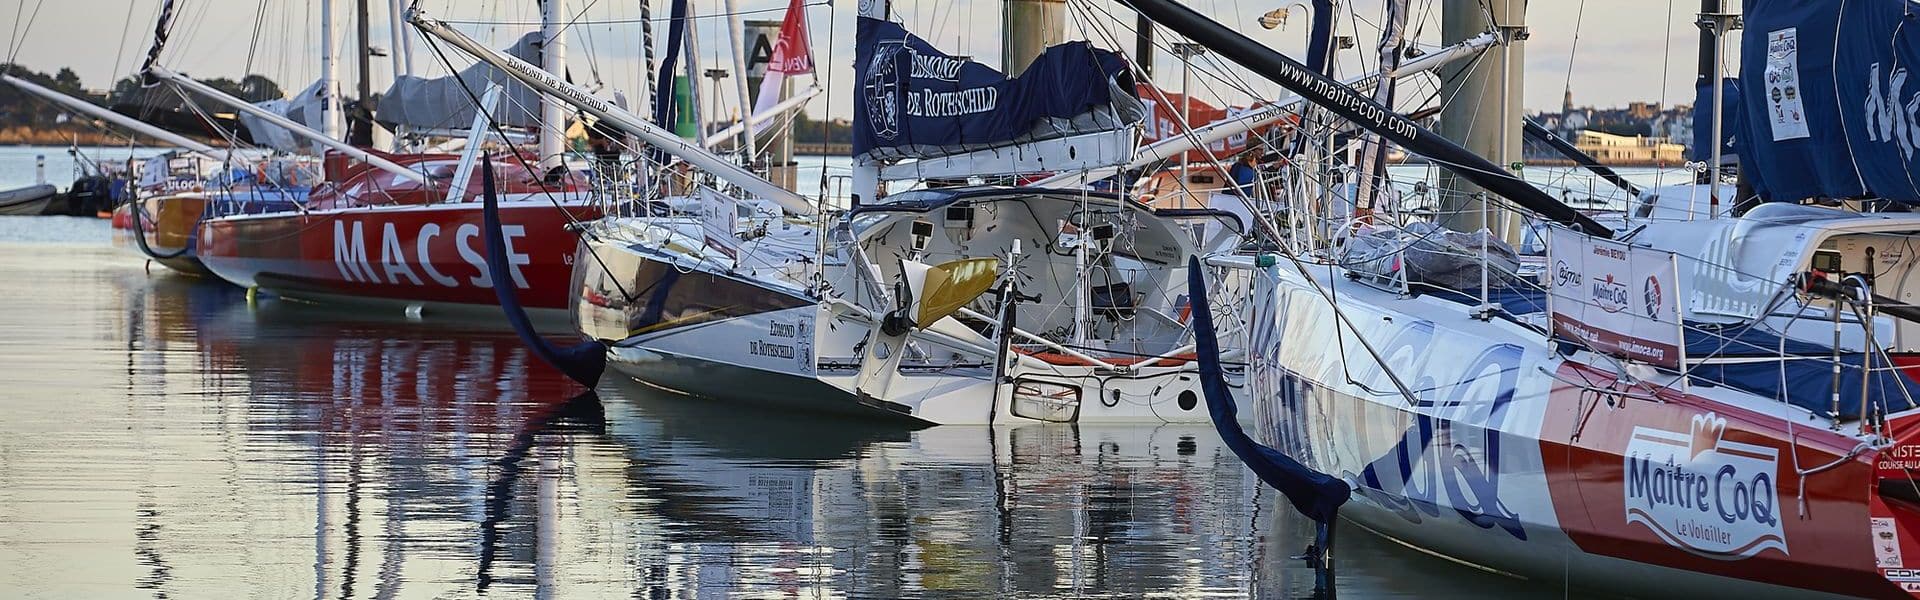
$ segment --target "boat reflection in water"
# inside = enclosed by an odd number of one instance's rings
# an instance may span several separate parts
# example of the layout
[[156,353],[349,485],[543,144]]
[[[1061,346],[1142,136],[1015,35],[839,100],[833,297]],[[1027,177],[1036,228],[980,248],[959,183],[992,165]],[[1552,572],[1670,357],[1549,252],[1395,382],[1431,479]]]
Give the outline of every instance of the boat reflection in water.
[[[36,363],[16,392],[68,398],[59,412],[0,402],[7,446],[0,449],[0,554],[14,568],[0,569],[0,589],[42,591],[53,597],[91,596],[134,588],[165,597],[312,594],[316,597],[718,597],[725,595],[832,597],[1302,596],[1312,588],[1313,573],[1293,559],[1312,531],[1255,481],[1205,425],[868,428],[802,415],[740,410],[619,384],[590,395],[540,364],[509,333],[482,322],[421,324],[287,302],[245,303],[243,294],[169,275],[142,276],[136,260],[62,265],[56,257],[47,269],[82,269],[69,278],[51,277],[26,308],[66,297],[77,314],[109,315],[53,325],[22,311],[0,314],[0,328],[53,359]],[[1434,597],[1436,588],[1465,597],[1513,589],[1514,581],[1468,571],[1354,534],[1343,551],[1342,590],[1356,596]],[[18,357],[20,345],[0,344],[0,358]]]

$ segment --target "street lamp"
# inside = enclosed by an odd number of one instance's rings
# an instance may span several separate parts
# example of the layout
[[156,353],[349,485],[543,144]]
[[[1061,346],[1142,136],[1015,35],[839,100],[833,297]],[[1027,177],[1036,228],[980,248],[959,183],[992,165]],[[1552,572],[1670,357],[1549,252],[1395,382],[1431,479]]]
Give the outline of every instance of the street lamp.
[[1269,11],[1261,16],[1258,21],[1264,29],[1271,30],[1284,27],[1290,14],[1290,9],[1297,6],[1305,11],[1311,11],[1310,7],[1303,3],[1295,2],[1286,6]]

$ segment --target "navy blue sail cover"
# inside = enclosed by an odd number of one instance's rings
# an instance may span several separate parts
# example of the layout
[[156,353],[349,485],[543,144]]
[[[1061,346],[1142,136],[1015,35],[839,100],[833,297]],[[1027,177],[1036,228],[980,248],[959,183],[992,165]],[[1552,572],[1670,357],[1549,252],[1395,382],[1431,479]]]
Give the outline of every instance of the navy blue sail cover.
[[1047,48],[1019,77],[1009,78],[996,70],[965,58],[945,54],[892,21],[859,17],[856,46],[856,96],[854,104],[853,156],[875,159],[917,158],[949,154],[956,150],[1020,142],[1049,119],[1068,120],[1114,103],[1116,92],[1133,102],[1134,85],[1126,59],[1113,52],[1096,48],[1085,42],[1073,42]]
[[1743,170],[1765,200],[1794,201],[1811,197],[1878,197],[1907,202],[1919,202],[1920,140],[1920,5],[1908,0],[1809,1],[1805,0],[1746,0],[1740,55],[1746,142],[1741,143]]
[[1337,515],[1338,509],[1350,499],[1353,488],[1345,481],[1307,466],[1281,451],[1254,441],[1244,430],[1239,422],[1236,403],[1224,374],[1219,344],[1206,291],[1205,273],[1197,256],[1191,256],[1188,262],[1189,289],[1195,290],[1191,308],[1195,346],[1202,389],[1211,419],[1223,441],[1262,481],[1281,492],[1300,513],[1321,524],[1330,524]]

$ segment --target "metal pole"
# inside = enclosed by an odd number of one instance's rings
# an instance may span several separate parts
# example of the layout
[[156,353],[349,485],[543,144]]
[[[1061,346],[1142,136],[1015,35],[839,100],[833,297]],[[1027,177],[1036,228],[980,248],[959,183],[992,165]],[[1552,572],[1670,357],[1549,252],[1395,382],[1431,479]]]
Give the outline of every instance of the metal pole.
[[690,92],[689,110],[693,112],[693,120],[696,130],[696,139],[705,147],[709,138],[706,121],[711,115],[703,114],[701,87],[698,82],[703,73],[700,66],[697,37],[697,22],[694,3],[689,0],[686,7],[686,18],[687,24],[683,38],[686,70]]
[[[749,86],[746,56],[748,49],[743,45],[744,25],[735,0],[725,0],[725,6],[728,13],[728,29],[732,46],[732,59],[738,96],[739,117],[736,122],[744,123],[749,117],[753,103]],[[755,135],[751,128],[745,128],[741,134],[739,148],[745,151],[744,158],[750,169],[756,160],[757,152]]]
[[1711,33],[1713,40],[1711,85],[1713,90],[1711,157],[1708,167],[1709,201],[1709,218],[1717,218],[1719,214],[1719,187],[1724,146],[1723,129],[1724,99],[1724,85],[1723,56],[1725,24],[1724,6],[1722,0],[1710,0],[1714,10],[1711,15],[1702,16],[1711,19]]
[[[357,51],[357,97],[354,104],[363,108],[372,96],[371,83],[371,60],[370,15],[369,0],[356,0],[357,23],[356,27]],[[367,118],[354,123],[351,129],[350,143],[361,146],[373,146],[374,125],[368,113]]]
[[393,73],[396,78],[413,75],[411,42],[404,33],[404,19],[406,0],[389,0],[389,30],[390,44],[389,53],[393,66]]
[[[388,52],[392,65],[392,75],[394,80],[413,75],[410,42],[405,36],[403,25],[405,0],[388,0],[389,18],[389,34],[390,46]],[[406,134],[405,126],[397,125],[394,132],[396,138],[404,138]]]
[[[542,31],[541,62],[542,69],[563,80],[566,76],[564,32],[567,16],[565,12],[565,0],[541,0]],[[565,165],[566,115],[565,105],[551,97],[543,99],[541,107],[541,121],[538,142],[538,151],[541,168],[545,171]]]
[[[1180,51],[1182,62],[1182,78],[1181,91],[1182,95],[1180,128],[1184,131],[1188,131],[1193,126],[1190,117],[1190,64],[1192,56],[1191,47],[1183,45],[1176,48]],[[1180,189],[1185,189],[1190,180],[1188,155],[1182,154],[1179,163]],[[1190,192],[1181,197],[1191,196]],[[1187,203],[1183,199],[1182,206]]]
[[343,127],[337,64],[333,0],[320,0],[321,20],[321,90],[324,96],[322,102],[322,122],[321,133],[329,139],[336,140],[341,139]]

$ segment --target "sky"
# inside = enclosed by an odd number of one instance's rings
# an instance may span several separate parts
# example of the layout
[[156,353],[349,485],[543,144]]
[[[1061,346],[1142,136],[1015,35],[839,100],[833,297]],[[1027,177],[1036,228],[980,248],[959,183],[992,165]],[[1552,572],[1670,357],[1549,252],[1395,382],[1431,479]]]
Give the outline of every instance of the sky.
[[[1559,108],[1564,90],[1571,89],[1577,105],[1620,106],[1632,101],[1691,103],[1698,32],[1692,24],[1698,3],[1648,0],[1546,0],[1528,5],[1524,105],[1530,110]],[[317,78],[320,64],[319,0],[178,0],[179,22],[160,61],[174,70],[205,78],[264,73],[292,93]],[[136,70],[148,47],[160,0],[83,1],[0,0],[0,15],[19,15],[6,38],[10,58],[37,71],[73,67],[87,87],[101,89]],[[566,0],[569,12],[580,16],[569,30],[569,68],[576,81],[598,82],[601,96],[638,89],[642,51],[639,0]],[[999,66],[1001,6],[994,0],[894,0],[896,19],[943,50]],[[806,0],[818,78],[827,91],[808,105],[809,114],[850,115],[855,0]],[[1303,57],[1308,11],[1299,0],[1189,0],[1188,5],[1292,57]],[[536,0],[419,0],[427,15],[448,21],[481,42],[500,49],[539,25]],[[693,0],[704,68],[731,68],[726,2],[733,2],[746,19],[779,20],[788,0]],[[1131,54],[1132,14],[1111,0],[1073,0],[1068,3],[1067,39],[1088,39]],[[1197,98],[1234,104],[1280,95],[1282,90],[1241,70],[1227,70],[1200,59],[1191,85]],[[1338,33],[1355,36],[1359,49],[1341,52],[1341,72],[1356,75],[1371,62],[1383,0],[1355,0],[1345,5]],[[1438,44],[1439,0],[1410,0],[1420,43]],[[436,75],[448,72],[440,58],[411,30],[415,74]],[[389,48],[387,0],[371,0],[373,45]],[[1156,81],[1166,89],[1180,88],[1179,62],[1164,53],[1156,60]],[[336,0],[340,48],[351,49],[351,0]],[[1269,31],[1256,24],[1259,14],[1292,5],[1288,24]],[[384,89],[393,71],[389,58],[374,58],[374,90]],[[457,68],[473,62],[446,47]],[[664,44],[665,26],[653,26],[657,44]],[[667,0],[654,0],[658,17],[665,17]],[[340,67],[346,82],[353,81],[351,62]],[[731,103],[732,81],[719,98]]]

